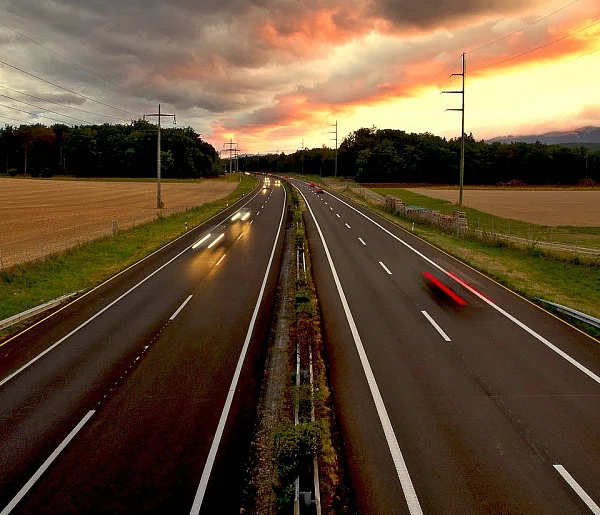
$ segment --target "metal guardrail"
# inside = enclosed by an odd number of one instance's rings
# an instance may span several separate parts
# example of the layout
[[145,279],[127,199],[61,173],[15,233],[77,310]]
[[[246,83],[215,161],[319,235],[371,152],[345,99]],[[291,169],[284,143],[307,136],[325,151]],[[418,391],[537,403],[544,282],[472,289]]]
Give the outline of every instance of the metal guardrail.
[[540,298],[539,301],[548,305],[552,306],[560,312],[566,315],[588,324],[596,328],[600,329],[600,319],[591,316],[587,314],[562,305],[551,302]]
[[20,313],[0,321],[0,330],[4,329],[27,319],[54,307],[66,300],[80,293],[82,290],[65,295],[53,300]]

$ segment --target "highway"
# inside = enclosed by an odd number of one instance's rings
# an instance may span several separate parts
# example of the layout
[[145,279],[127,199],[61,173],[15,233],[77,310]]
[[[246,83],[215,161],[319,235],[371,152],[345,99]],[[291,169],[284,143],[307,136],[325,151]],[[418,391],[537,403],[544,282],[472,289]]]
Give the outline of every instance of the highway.
[[[482,514],[486,513],[553,514],[600,513],[600,347],[599,343],[389,222],[327,191],[320,194],[303,182],[293,180],[309,207],[305,215],[314,277],[320,301],[334,403],[343,438],[344,450],[360,514]],[[443,292],[442,287],[450,288],[456,299]],[[441,287],[433,286],[432,279],[440,281]]]
[[283,232],[287,210],[284,188],[259,189],[203,226],[190,231],[170,245],[112,279],[0,347],[0,514],[129,513],[238,513],[247,456],[256,410],[255,402],[263,373],[266,337],[283,248]]

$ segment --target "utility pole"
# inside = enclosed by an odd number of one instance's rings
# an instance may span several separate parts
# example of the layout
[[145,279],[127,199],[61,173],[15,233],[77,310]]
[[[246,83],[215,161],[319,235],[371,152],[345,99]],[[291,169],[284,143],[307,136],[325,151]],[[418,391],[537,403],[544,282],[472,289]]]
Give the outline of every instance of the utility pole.
[[337,163],[338,143],[338,125],[337,120],[336,120],[334,125],[331,125],[331,127],[335,127],[335,131],[330,131],[330,134],[335,134],[335,138],[332,138],[332,141],[335,141],[335,159],[334,176],[337,177]]
[[224,143],[223,146],[229,155],[229,173],[231,174],[233,171],[233,160],[234,154],[236,157],[236,171],[237,169],[237,150],[238,152],[237,146],[238,144],[231,139],[229,143]]
[[161,107],[158,103],[158,113],[145,115],[143,117],[144,121],[148,117],[158,117],[157,148],[157,208],[162,208],[163,204],[161,198],[161,117],[172,117],[174,125],[176,123],[176,119],[174,114],[161,114]]
[[446,109],[446,111],[461,111],[461,146],[460,165],[459,188],[459,205],[462,205],[463,195],[464,165],[465,132],[464,122],[465,89],[466,70],[465,57],[465,52],[462,55],[462,73],[454,73],[450,76],[462,76],[462,89],[454,91],[442,91],[442,93],[454,93],[462,95],[462,103],[461,108]]

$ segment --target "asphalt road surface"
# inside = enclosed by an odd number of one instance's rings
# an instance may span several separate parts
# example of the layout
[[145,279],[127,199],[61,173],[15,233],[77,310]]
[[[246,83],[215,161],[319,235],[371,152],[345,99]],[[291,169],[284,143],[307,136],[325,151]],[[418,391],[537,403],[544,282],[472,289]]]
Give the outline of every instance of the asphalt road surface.
[[283,246],[283,230],[286,212],[284,188],[269,188],[250,194],[238,219],[231,220],[242,203],[178,240],[0,347],[0,514],[125,513],[238,513],[258,386],[263,372],[266,336]]
[[354,491],[361,514],[571,514],[600,513],[600,347],[599,343],[399,228],[329,192],[318,194],[306,184],[293,180],[309,205],[306,219],[314,276],[320,300],[331,376],[331,386]]

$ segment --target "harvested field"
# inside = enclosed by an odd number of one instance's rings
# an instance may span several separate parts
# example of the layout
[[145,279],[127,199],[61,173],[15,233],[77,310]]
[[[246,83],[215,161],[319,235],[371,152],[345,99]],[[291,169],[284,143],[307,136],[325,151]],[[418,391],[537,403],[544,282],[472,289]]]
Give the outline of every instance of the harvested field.
[[39,258],[112,233],[114,226],[120,230],[155,219],[159,212],[164,216],[225,197],[235,189],[238,183],[214,180],[175,183],[161,182],[161,197],[166,207],[162,209],[156,209],[156,182],[135,182],[54,180],[0,178],[0,191],[3,199],[0,205],[0,265],[5,267]]
[[[534,189],[517,190],[513,189],[463,189],[463,204],[468,207],[497,216],[537,224],[555,227],[562,226],[595,227],[600,226],[600,190],[592,190],[554,189],[550,190]],[[457,203],[459,193],[457,189],[416,188],[406,188],[408,191]]]

